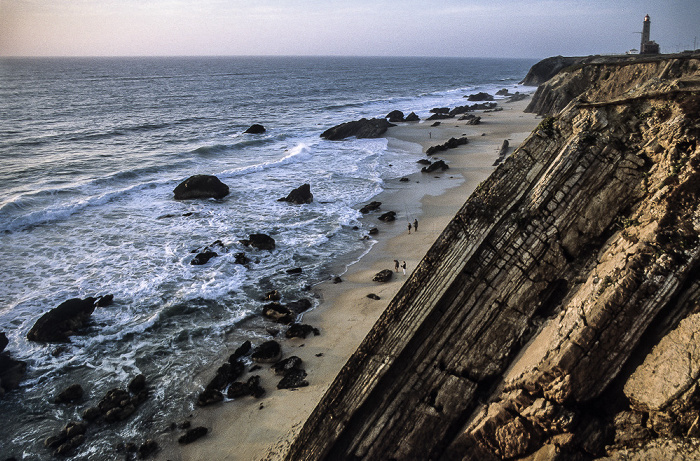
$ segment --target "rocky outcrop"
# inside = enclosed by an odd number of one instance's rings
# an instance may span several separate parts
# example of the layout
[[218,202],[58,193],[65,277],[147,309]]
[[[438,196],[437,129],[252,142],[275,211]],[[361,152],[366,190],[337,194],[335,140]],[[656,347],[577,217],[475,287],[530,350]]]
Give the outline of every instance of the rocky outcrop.
[[586,58],[584,57],[571,57],[555,56],[543,60],[533,65],[522,82],[520,83],[527,86],[538,86],[552,78],[564,68],[583,62]]
[[209,198],[220,199],[229,194],[229,187],[220,181],[216,176],[210,175],[195,175],[190,177],[178,185],[174,190],[174,198],[177,200],[198,199]]
[[282,201],[294,204],[307,204],[313,202],[313,195],[310,190],[310,186],[308,183],[302,185],[297,188],[292,190],[286,197],[278,199],[278,201]]
[[[688,85],[693,86],[692,76],[696,71],[700,53],[685,54],[636,57],[628,56],[574,58],[574,62],[539,86],[531,101],[525,111],[543,115],[554,115],[565,108],[571,101],[581,96],[592,102],[598,102],[629,96],[635,93],[639,98],[666,92],[669,82],[674,82],[675,90],[681,90]],[[689,77],[692,82],[686,82]]]
[[385,117],[389,122],[394,123],[404,122],[405,120],[403,112],[399,110],[395,110],[388,113]]
[[274,239],[268,235],[260,233],[250,234],[248,239],[244,239],[240,240],[240,243],[246,246],[250,246],[259,250],[264,250],[273,251],[276,247],[276,243]]
[[38,319],[27,335],[28,340],[39,342],[64,342],[69,341],[69,336],[73,335],[78,330],[85,326],[94,310],[99,299],[97,298],[89,297],[84,299],[75,298],[67,300],[48,312]]
[[321,134],[322,138],[330,140],[340,140],[351,137],[362,138],[376,138],[381,136],[386,132],[388,127],[396,126],[385,119],[374,118],[376,119],[368,119],[364,118],[357,121],[347,122],[331,128]]
[[264,126],[260,124],[253,124],[243,133],[248,134],[261,134],[266,132],[266,130]]
[[[577,75],[598,75],[553,118],[548,118],[477,188],[398,292],[356,352],[349,359],[290,447],[285,459],[436,459],[455,460],[624,458],[624,452],[651,453],[651,459],[671,459],[677,449],[658,450],[668,442],[697,453],[700,383],[696,349],[700,288],[700,62],[673,58],[652,65],[647,62],[609,67],[610,75],[583,66]],[[650,66],[661,70],[655,80],[635,80],[651,76]]]
[[426,151],[426,155],[432,155],[436,153],[459,147],[468,143],[467,137],[454,138],[451,138],[446,142],[442,144],[428,147]]

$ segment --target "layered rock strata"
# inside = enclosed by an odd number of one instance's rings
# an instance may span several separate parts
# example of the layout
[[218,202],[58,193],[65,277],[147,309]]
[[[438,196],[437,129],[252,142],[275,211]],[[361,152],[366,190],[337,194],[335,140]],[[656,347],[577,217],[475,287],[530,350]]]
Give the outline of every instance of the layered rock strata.
[[[445,229],[327,391],[288,451],[286,459],[444,459],[455,460],[624,458],[626,451],[647,449],[671,458],[675,445],[690,454],[700,434],[700,373],[697,332],[700,328],[700,75],[700,59],[660,59],[654,74],[646,62],[589,69],[584,64],[569,80],[552,78],[532,101],[536,108],[550,115],[506,161],[479,187]],[[582,88],[560,112],[561,100],[550,94],[577,85],[580,77]],[[637,84],[627,79],[639,73]]]

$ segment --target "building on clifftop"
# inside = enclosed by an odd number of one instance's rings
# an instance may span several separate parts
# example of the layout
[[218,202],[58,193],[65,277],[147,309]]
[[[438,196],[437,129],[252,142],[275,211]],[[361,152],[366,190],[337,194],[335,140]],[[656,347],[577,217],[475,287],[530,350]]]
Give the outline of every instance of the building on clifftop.
[[642,35],[641,37],[640,54],[660,54],[660,48],[658,44],[654,41],[650,41],[650,18],[648,14],[644,18]]

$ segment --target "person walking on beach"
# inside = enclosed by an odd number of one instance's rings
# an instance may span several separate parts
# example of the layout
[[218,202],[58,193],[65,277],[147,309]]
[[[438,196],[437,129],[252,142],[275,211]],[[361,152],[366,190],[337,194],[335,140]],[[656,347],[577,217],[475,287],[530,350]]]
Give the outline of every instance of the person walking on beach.
[[404,260],[401,266],[401,267],[403,271],[403,274],[405,277],[406,273],[406,263]]
[[398,272],[400,267],[400,264],[398,260],[394,260],[395,266],[395,271]]
[[412,226],[410,222],[408,224],[408,233],[410,236],[411,232]]
[[415,219],[413,225],[414,231],[417,232],[418,228],[418,223],[417,219]]

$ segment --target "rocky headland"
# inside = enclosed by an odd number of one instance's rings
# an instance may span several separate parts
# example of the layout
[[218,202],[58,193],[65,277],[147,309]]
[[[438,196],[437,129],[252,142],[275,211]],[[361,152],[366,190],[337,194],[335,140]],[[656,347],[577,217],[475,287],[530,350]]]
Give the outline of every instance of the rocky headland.
[[325,393],[286,453],[286,459],[416,459],[479,460],[514,459],[697,459],[700,455],[700,249],[700,146],[700,53],[667,56],[582,59],[573,63],[554,60],[559,69],[538,69],[538,75],[553,74],[541,83],[527,110],[545,116],[536,130],[481,184],[447,226]]

